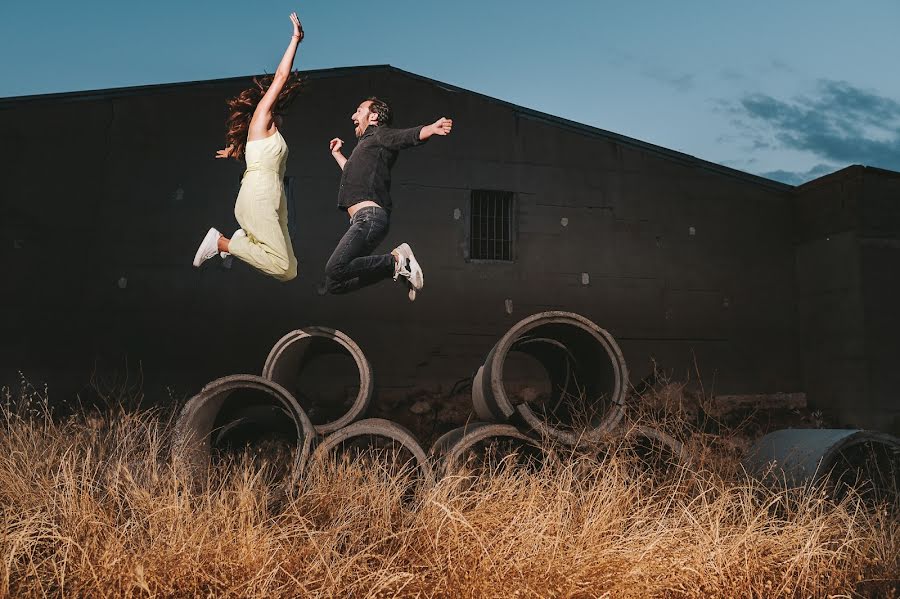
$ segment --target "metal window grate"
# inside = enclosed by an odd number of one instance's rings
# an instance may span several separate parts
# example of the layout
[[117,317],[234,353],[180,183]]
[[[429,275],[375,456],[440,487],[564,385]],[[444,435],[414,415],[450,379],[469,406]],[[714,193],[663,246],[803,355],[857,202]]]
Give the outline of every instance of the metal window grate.
[[473,190],[471,194],[470,211],[469,259],[484,260],[514,261],[515,221],[514,192],[501,191]]

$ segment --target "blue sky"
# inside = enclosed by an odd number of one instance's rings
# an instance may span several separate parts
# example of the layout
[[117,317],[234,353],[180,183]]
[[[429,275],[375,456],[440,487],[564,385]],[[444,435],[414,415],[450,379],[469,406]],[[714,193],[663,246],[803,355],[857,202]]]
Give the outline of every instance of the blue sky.
[[193,0],[144,2],[83,0],[76,2],[5,0],[0,10],[0,97],[226,77],[273,71],[291,32],[287,14],[296,9],[307,33],[296,64],[302,69],[387,63],[435,79],[751,172],[796,184],[855,162],[900,171],[900,81],[895,66],[900,53],[900,1],[874,0],[858,3],[817,0],[735,2],[562,0],[554,3],[525,0],[395,0],[217,1]]

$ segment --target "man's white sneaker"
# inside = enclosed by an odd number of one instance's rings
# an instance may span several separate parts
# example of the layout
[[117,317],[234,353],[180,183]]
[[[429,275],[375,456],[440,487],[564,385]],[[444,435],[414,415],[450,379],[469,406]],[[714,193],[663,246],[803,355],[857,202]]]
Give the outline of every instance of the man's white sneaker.
[[399,277],[403,277],[407,279],[407,283],[410,275],[410,272],[407,266],[407,260],[402,256],[396,253],[396,249],[392,253],[397,259],[395,262],[393,280],[397,281]]
[[[233,261],[233,257],[231,253],[227,252],[220,252],[220,256],[223,260],[223,264],[224,268],[229,269],[231,268]],[[238,228],[234,233],[229,240],[230,242],[242,237],[247,237],[245,232],[242,228]]]
[[193,262],[194,267],[199,267],[202,263],[218,254],[218,240],[221,235],[215,228],[210,228],[196,252]]
[[[401,275],[406,277],[414,291],[418,291],[422,289],[424,285],[424,274],[411,249],[407,243],[402,243],[392,252],[401,259],[397,262],[400,266],[399,272],[395,267],[395,279]],[[410,293],[410,299],[413,300],[415,295]]]

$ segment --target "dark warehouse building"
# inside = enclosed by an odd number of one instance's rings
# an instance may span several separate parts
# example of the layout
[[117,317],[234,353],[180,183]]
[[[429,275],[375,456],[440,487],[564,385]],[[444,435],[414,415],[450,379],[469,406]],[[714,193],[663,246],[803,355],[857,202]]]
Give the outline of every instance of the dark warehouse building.
[[[658,368],[717,393],[805,392],[809,403],[846,425],[900,433],[900,173],[855,165],[795,188],[626,137],[524,108],[387,66],[307,71],[307,85],[282,127],[290,149],[286,183],[299,278],[283,285],[236,263],[230,270],[212,262],[199,271],[190,266],[194,251],[210,225],[229,233],[237,226],[232,212],[244,163],[213,159],[224,138],[225,99],[249,85],[249,78],[0,99],[0,161],[6,175],[0,210],[0,258],[4,281],[0,319],[0,385],[18,385],[21,371],[31,382],[48,381],[51,393],[72,394],[100,370],[139,369],[147,394],[189,396],[212,378],[238,372],[259,372],[272,344],[287,331],[311,324],[342,329],[367,352],[381,394],[451,387],[474,372],[497,339],[516,321],[538,311],[560,309],[583,314],[611,333],[621,346],[634,384]],[[361,100],[373,94],[390,100],[398,127],[427,123],[443,115],[455,119],[452,135],[403,152],[394,170],[392,226],[384,250],[408,240],[425,268],[426,287],[413,304],[399,284],[386,282],[343,297],[323,294],[323,265],[346,227],[346,216],[335,208],[340,172],[328,152],[328,140],[337,136],[354,146],[350,114]]]

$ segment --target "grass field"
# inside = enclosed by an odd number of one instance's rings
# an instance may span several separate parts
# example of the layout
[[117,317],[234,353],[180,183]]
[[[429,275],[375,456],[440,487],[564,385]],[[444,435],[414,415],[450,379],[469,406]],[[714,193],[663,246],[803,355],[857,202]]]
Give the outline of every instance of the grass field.
[[4,527],[0,547],[0,594],[12,597],[835,597],[896,597],[900,591],[900,522],[898,506],[866,506],[852,494],[835,503],[821,492],[765,488],[744,475],[727,435],[694,434],[685,440],[693,458],[689,464],[649,467],[623,443],[614,443],[597,458],[556,449],[540,468],[518,468],[505,461],[476,476],[464,470],[445,476],[432,487],[416,487],[407,474],[345,461],[315,465],[289,490],[271,476],[274,467],[245,458],[219,464],[203,481],[187,481],[172,465],[169,446],[172,421],[162,412],[123,409],[85,410],[51,419],[40,394],[7,395],[0,420],[0,508]]

